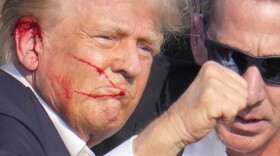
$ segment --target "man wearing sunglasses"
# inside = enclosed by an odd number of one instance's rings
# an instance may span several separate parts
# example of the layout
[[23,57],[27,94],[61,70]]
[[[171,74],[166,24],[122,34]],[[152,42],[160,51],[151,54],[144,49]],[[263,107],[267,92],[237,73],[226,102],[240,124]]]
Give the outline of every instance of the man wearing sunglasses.
[[[211,131],[208,135],[198,142],[185,148],[184,155],[200,156],[200,155],[223,156],[280,156],[280,53],[280,1],[276,0],[202,0],[199,6],[201,9],[201,14],[194,14],[192,28],[191,32],[192,36],[191,41],[192,49],[196,63],[203,66],[200,73],[205,75],[201,81],[206,86],[220,86],[214,90],[218,100],[223,96],[234,101],[246,97],[246,107],[236,112],[232,108],[232,113],[237,115],[228,121],[220,119],[214,127],[215,131]],[[242,80],[246,80],[247,92],[244,92],[243,87]],[[226,108],[228,105],[228,112],[231,112],[227,101],[220,101]],[[207,76],[211,77],[207,81]],[[221,116],[226,116],[226,113]]]

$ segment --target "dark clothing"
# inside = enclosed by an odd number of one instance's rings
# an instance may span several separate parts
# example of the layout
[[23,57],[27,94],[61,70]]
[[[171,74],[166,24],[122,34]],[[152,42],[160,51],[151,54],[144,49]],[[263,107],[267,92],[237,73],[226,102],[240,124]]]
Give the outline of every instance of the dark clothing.
[[0,69],[0,156],[11,156],[15,155],[26,156],[68,156],[70,155],[67,149],[54,126],[48,115],[30,88],[25,87],[23,84],[5,72]]
[[199,67],[192,61],[185,60],[168,57],[163,55],[163,56],[155,58],[151,71],[147,86],[140,101],[135,110],[127,122],[121,130],[111,137],[105,140],[101,143],[93,148],[94,153],[98,156],[102,155],[109,151],[123,142],[132,136],[139,133],[143,129],[151,122],[167,109],[186,89],[193,80],[199,71]]

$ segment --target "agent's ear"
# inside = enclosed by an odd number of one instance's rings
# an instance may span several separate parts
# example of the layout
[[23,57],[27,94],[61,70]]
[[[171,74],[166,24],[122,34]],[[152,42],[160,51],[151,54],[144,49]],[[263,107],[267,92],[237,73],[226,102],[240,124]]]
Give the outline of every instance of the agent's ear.
[[18,21],[15,27],[14,32],[14,39],[17,57],[18,60],[22,66],[26,69],[30,71],[33,71],[37,69],[39,61],[38,54],[42,49],[42,38],[40,26],[36,20],[32,17],[23,17],[18,20]]
[[196,64],[201,65],[207,61],[207,51],[204,44],[203,35],[203,16],[200,14],[196,13],[195,15],[194,13],[194,17],[192,22],[192,26],[190,31],[191,35],[190,39],[192,52],[194,59],[196,63]]

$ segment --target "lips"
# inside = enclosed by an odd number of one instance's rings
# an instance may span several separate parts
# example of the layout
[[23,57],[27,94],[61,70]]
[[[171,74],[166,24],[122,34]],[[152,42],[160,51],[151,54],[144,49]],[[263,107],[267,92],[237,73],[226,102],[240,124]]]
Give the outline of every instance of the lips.
[[113,87],[104,87],[97,89],[97,92],[95,93],[85,92],[79,91],[75,91],[75,93],[85,96],[96,99],[99,98],[112,98],[123,97],[127,95],[127,92],[124,90],[119,88]]
[[241,123],[244,124],[252,124],[257,123],[263,120],[259,119],[245,119],[239,116],[237,116],[236,119],[236,121]]
[[234,121],[231,125],[233,131],[238,134],[243,135],[249,136],[257,134],[259,132],[266,122],[266,120],[262,119],[257,119],[251,118],[246,119],[240,116],[237,116]]

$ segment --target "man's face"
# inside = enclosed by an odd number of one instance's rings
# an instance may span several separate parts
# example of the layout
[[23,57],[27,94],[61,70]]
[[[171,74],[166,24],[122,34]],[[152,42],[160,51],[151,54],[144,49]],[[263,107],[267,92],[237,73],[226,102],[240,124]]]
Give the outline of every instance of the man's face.
[[[280,56],[280,20],[276,20],[280,15],[280,4],[272,2],[261,2],[253,0],[243,1],[245,0],[217,0],[215,16],[212,20],[208,21],[208,38],[227,45],[244,51],[253,56]],[[216,128],[218,136],[228,147],[237,151],[258,153],[262,151],[270,140],[278,135],[279,137],[280,123],[280,88],[279,84],[269,83],[263,80],[257,67],[253,65],[249,67],[242,76],[248,83],[248,88],[249,94],[247,108],[240,112],[232,124],[228,125],[219,122]]]
[[43,32],[43,52],[38,54],[39,60],[39,65],[35,75],[37,89],[39,89],[45,98],[54,108],[79,135],[91,145],[96,144],[114,133],[122,126],[134,109],[140,98],[144,89],[149,74],[152,61],[152,55],[157,54],[161,39],[160,35],[155,29],[149,10],[147,10],[143,1],[127,1],[95,0],[79,1],[71,0],[64,3],[64,7],[62,11],[65,15],[63,19],[52,27],[42,28]]

